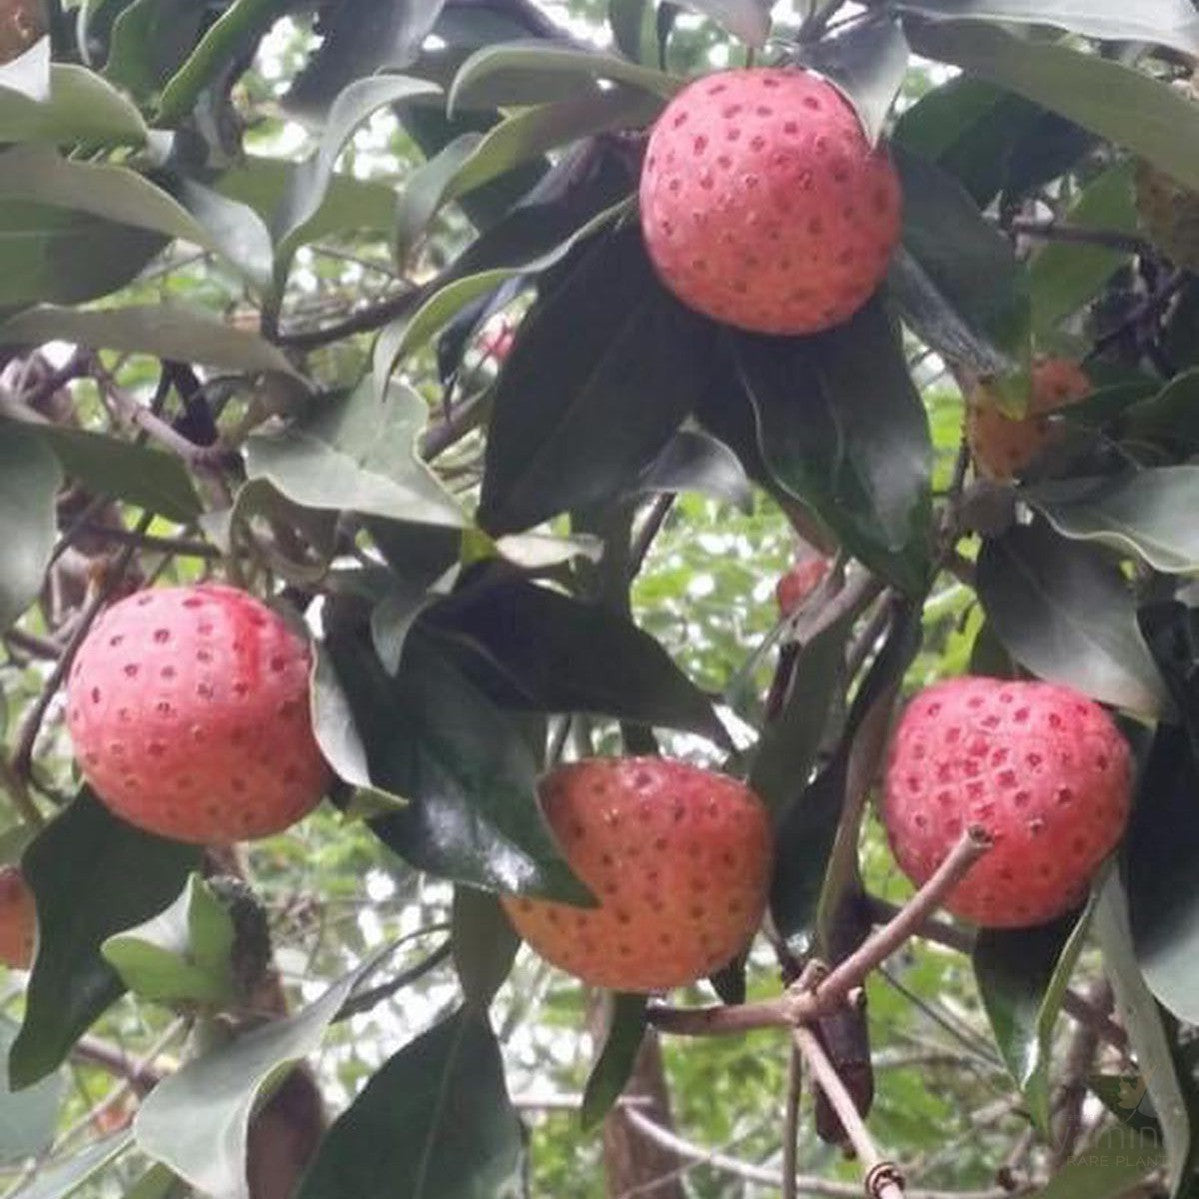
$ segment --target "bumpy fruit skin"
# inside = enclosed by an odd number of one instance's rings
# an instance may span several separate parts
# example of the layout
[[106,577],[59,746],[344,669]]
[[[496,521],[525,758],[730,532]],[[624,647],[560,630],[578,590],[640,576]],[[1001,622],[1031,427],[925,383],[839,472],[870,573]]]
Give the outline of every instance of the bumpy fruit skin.
[[14,865],[0,869],[0,962],[14,969],[28,969],[32,962],[36,935],[36,910],[33,894],[20,869]]
[[698,79],[678,93],[656,122],[649,140],[640,183],[641,222],[646,246],[662,282],[684,303],[716,320],[752,331],[776,334],[810,333],[838,325],[863,306],[881,282],[900,232],[901,200],[898,178],[885,150],[870,145],[850,104],[829,82],[801,69],[756,68],[721,72]]
[[67,719],[77,759],[89,784],[116,815],[148,831],[179,841],[214,844],[265,836],[285,829],[306,815],[321,799],[331,776],[314,740],[308,706],[309,649],[279,615],[249,594],[221,585],[205,585],[145,590],[113,605],[99,619],[78,652],[68,682]]
[[815,590],[827,575],[830,568],[829,559],[822,557],[812,557],[798,563],[779,579],[775,588],[775,595],[780,615],[786,617],[794,613]]
[[759,797],[732,778],[675,761],[648,758],[590,759],[564,766],[545,777],[539,789],[543,809],[568,863],[600,903],[591,909],[520,897],[504,897],[504,905],[519,934],[546,959],[589,984],[626,991],[651,992],[688,984],[727,964],[750,940],[764,913],[771,869],[772,833],[768,814]]
[[995,843],[944,902],[956,916],[984,927],[1023,927],[1047,922],[1081,903],[1094,872],[1121,839],[1130,812],[1131,768],[1129,747],[1104,709],[1072,689],[1054,684],[971,677],[950,680],[925,689],[908,705],[892,741],[886,775],[883,817],[895,858],[916,885],[926,882],[970,824],[983,826]]
[[1015,419],[1004,415],[982,388],[968,399],[966,421],[967,439],[977,468],[983,476],[996,481],[1005,481],[1021,474],[1054,439],[1056,431],[1049,418],[1050,414],[1089,395],[1093,389],[1090,379],[1078,364],[1068,359],[1045,358],[1032,365],[1028,415]]

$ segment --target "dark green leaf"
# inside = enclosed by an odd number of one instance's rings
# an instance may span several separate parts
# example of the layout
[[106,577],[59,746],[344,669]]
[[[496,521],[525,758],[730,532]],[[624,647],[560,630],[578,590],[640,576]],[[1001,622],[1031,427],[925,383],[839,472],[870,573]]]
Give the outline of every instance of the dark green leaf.
[[319,1154],[300,1187],[297,1199],[343,1199],[350,1193],[357,1199],[505,1199],[521,1194],[520,1177],[524,1153],[519,1121],[508,1098],[499,1048],[483,1014],[465,1007],[404,1047],[377,1070],[357,1099],[326,1134]]
[[403,521],[463,528],[469,521],[455,500],[416,455],[416,442],[428,419],[428,406],[413,390],[396,383],[389,388],[385,400],[378,400],[369,375],[348,395],[313,402],[307,414],[276,431],[257,432],[247,439],[245,449],[248,477],[266,479],[293,502],[315,509],[346,510]]
[[11,318],[0,327],[0,342],[7,344],[31,343],[37,345],[58,339],[86,346],[149,354],[166,359],[198,363],[249,372],[274,371],[294,374],[293,368],[281,351],[257,335],[228,325],[198,309],[165,307],[161,305],[134,306],[90,311],[44,305]]
[[648,0],[610,0],[608,7],[608,22],[615,42],[620,51],[633,62],[642,62],[642,28]]
[[898,19],[887,16],[858,24],[839,36],[820,40],[801,49],[800,61],[828,78],[842,90],[855,106],[871,144],[878,140],[893,102],[905,76],[909,57],[909,49]]
[[[195,243],[227,259],[258,287],[265,281],[263,257],[269,250],[265,229],[256,227],[247,233],[245,225],[253,221],[252,214],[239,213],[235,224],[230,202],[205,195],[205,189],[195,185],[184,196],[184,203],[128,167],[66,160],[47,147],[14,147],[0,154],[0,197],[47,204]],[[191,212],[186,203],[189,194],[198,214]],[[157,309],[166,321],[172,310]],[[250,341],[249,333],[240,336]]]
[[[163,86],[187,58],[200,36],[206,14],[190,0],[117,0],[115,4],[95,0],[85,4],[80,23],[95,45],[107,43],[107,58],[103,69],[106,79],[144,101],[152,101]],[[122,11],[107,12],[118,5]]]
[[158,912],[175,898],[189,873],[199,864],[199,849],[151,836],[115,819],[86,790],[34,839],[24,854],[22,866],[36,897],[39,939],[22,1028],[9,1056],[10,1077],[16,1086],[27,1086],[55,1070],[65,1059],[73,1043],[123,991],[117,975],[101,956],[100,946],[107,937]]
[[740,335],[735,342],[740,372],[755,408],[761,454],[780,486],[808,505],[840,535],[853,554],[903,590],[914,593],[924,589],[929,566],[931,440],[926,414],[908,373],[899,341],[880,304],[874,301],[841,326],[815,337],[779,338]]
[[57,459],[37,434],[36,427],[27,428],[8,422],[0,422],[0,630],[7,629],[38,595],[57,533],[55,499],[62,480],[62,473]]
[[408,637],[398,677],[390,679],[361,636],[333,629],[325,642],[368,761],[371,782],[410,801],[405,811],[374,821],[371,826],[384,842],[417,867],[470,886],[513,893],[535,893],[566,901],[585,902],[589,897],[564,864],[538,806],[535,789],[540,764],[514,723],[497,710],[417,628]]
[[902,246],[893,259],[888,286],[907,324],[931,347],[982,374],[1006,373],[1026,358],[1029,322],[1029,299],[1024,268],[1015,259],[1011,244],[984,219],[968,193],[948,174],[915,155],[896,147],[896,158],[904,193]]
[[394,238],[396,263],[406,267],[419,240],[440,208],[452,198],[451,192],[460,169],[478,147],[485,135],[471,131],[454,138],[424,164],[411,172],[395,207],[395,225]]
[[627,229],[598,240],[560,285],[546,295],[526,318],[496,386],[479,513],[480,523],[494,533],[526,529],[561,511],[610,499],[616,489],[631,484],[664,447],[705,387],[713,337],[711,326],[676,302],[658,285],[637,229]]
[[984,79],[1010,89],[1061,114],[1097,134],[1139,154],[1187,186],[1199,190],[1199,122],[1195,122],[1192,102],[1177,89],[1116,61],[1015,34],[998,26],[981,22],[905,22],[908,39],[918,53],[955,64]]
[[1115,0],[1088,0],[1084,3],[1063,3],[1059,0],[896,0],[894,7],[902,11],[934,18],[1052,26],[1091,38],[1119,41],[1141,41],[1173,48],[1191,56],[1199,55],[1199,17],[1188,0],[1141,0],[1134,6]]
[[250,206],[190,179],[181,179],[174,184],[175,197],[207,234],[207,243],[218,248],[223,257],[240,271],[261,293],[270,286],[273,260],[273,248],[269,231],[263,218]]
[[128,99],[93,72],[75,64],[55,63],[50,66],[50,95],[45,101],[38,101],[0,84],[0,142],[86,143],[142,145],[147,138],[148,130],[137,109]]
[[508,975],[520,944],[520,940],[495,895],[458,885],[455,889],[452,912],[454,965],[467,1003],[485,1010]]
[[295,1015],[273,1021],[245,1033],[194,1059],[159,1083],[139,1108],[133,1127],[139,1148],[214,1199],[250,1199],[246,1176],[246,1148],[250,1116],[265,1089],[282,1078],[287,1067],[309,1056],[319,1047],[326,1030],[361,976],[375,964],[372,958],[329,988],[318,1000]]
[[1041,521],[985,541],[977,563],[977,589],[991,626],[1011,655],[1027,669],[1046,679],[1070,685],[1098,700],[1148,715],[1156,714],[1168,701],[1162,680],[1137,628],[1134,598],[1118,569],[1103,553],[1091,547],[1062,539]]
[[975,940],[972,958],[980,995],[1002,1056],[1023,1095],[1034,1122],[1044,1132],[1049,1132],[1049,1070],[1053,1031],[1061,1001],[1086,937],[1088,918],[1075,913],[1035,928],[1012,930],[982,929]]
[[[34,1086],[18,1091],[9,1089],[6,1067],[0,1079],[0,1161],[7,1165],[19,1163],[24,1159],[39,1155],[49,1148],[54,1138],[64,1090],[65,1076],[61,1070],[44,1078]],[[6,1061],[17,1031],[15,1024],[6,1016],[0,1019],[0,1052]]]
[[722,742],[727,737],[706,696],[683,674],[657,642],[628,619],[600,605],[580,602],[553,590],[521,580],[505,580],[465,590],[431,615],[433,623],[450,633],[451,643],[460,641],[467,652],[458,658],[463,668],[486,689],[495,690],[504,704],[553,712],[587,712],[647,725],[686,729]]
[[344,88],[356,80],[385,68],[394,71],[410,67],[441,13],[445,0],[349,0],[323,12],[321,24],[322,42],[295,78],[285,98],[285,106],[294,113],[322,118]]
[[1156,1143],[1160,1145],[1161,1133],[1160,1124],[1145,1108],[1150,1105],[1143,1103],[1147,1095],[1147,1088],[1144,1078],[1138,1074],[1092,1074],[1087,1082],[1091,1091],[1103,1102],[1104,1106],[1124,1124],[1138,1133],[1148,1137],[1156,1138]]
[[1199,447],[1199,370],[1192,369],[1177,374],[1163,386],[1137,398],[1130,388],[1124,395],[1137,401],[1120,407],[1112,432],[1114,436],[1133,443],[1144,442],[1160,446],[1183,457],[1190,457]]
[[1043,484],[1024,493],[1026,498],[1062,535],[1073,540],[1098,542],[1125,554],[1137,555],[1157,570],[1169,573],[1189,573],[1199,569],[1199,532],[1193,519],[1199,492],[1199,465],[1153,468],[1109,478],[1080,479],[1058,484]]
[[[546,80],[550,86],[566,84],[574,92],[582,85],[599,80],[625,84],[665,97],[671,96],[683,82],[665,74],[598,51],[552,44],[537,39],[486,46],[473,54],[461,67],[447,96],[447,108],[451,112],[465,103],[479,103],[482,85],[486,84],[487,103],[531,102],[526,93],[510,94],[512,82],[526,87],[530,81]],[[551,93],[541,99],[561,98]]]
[[[111,495],[180,522],[190,522],[200,514],[201,503],[190,478],[180,459],[163,451],[124,441],[108,435],[60,426],[36,426],[38,437],[45,442],[58,458],[66,475],[98,494]],[[7,437],[18,428],[10,422],[0,420],[0,428]]]
[[[1126,895],[1117,870],[1112,869],[1100,887],[1091,924],[1102,950],[1106,972],[1112,984],[1118,1009],[1122,1015],[1139,1068],[1148,1088],[1149,1100],[1161,1126],[1163,1137],[1149,1145],[1140,1145],[1136,1165],[1141,1165],[1147,1152],[1152,1159],[1149,1164],[1167,1165],[1166,1188],[1174,1194],[1190,1157],[1192,1137],[1186,1097],[1178,1075],[1170,1039],[1159,1008],[1145,982],[1133,946]],[[1083,1199],[1084,1191],[1064,1191],[1053,1199]],[[1096,1192],[1086,1191],[1086,1199]]]
[[843,619],[832,624],[808,642],[798,647],[791,666],[791,684],[779,714],[764,727],[754,754],[748,784],[776,814],[785,811],[806,788],[822,740],[828,729],[830,711],[839,688],[844,685],[844,646],[852,627],[852,620]]
[[24,308],[40,302],[74,303],[100,297],[132,281],[167,241],[161,235],[54,206],[0,199],[0,251],[6,268],[0,274],[0,311]]
[[752,486],[744,468],[734,452],[722,442],[697,429],[680,429],[670,440],[660,454],[642,473],[636,485],[636,491],[669,493],[693,491],[727,502],[748,513],[751,509],[753,500]]
[[[1130,252],[1083,244],[1050,242],[1031,259],[1028,273],[1034,331],[1043,335],[1093,297],[1117,268],[1131,257]],[[1137,223],[1131,183],[1131,164],[1121,163],[1107,169],[1088,184],[1062,217],[1069,225],[1134,233]]]
[[631,1077],[641,1045],[645,1037],[647,996],[612,992],[610,999],[609,1019],[603,1047],[588,1078],[584,1091],[580,1120],[584,1132],[595,1128],[609,1112]]
[[1196,878],[1195,863],[1199,848],[1199,829],[1194,818],[1195,797],[1199,790],[1199,771],[1196,767],[1193,744],[1185,731],[1162,725],[1158,730],[1138,787],[1137,800],[1125,847],[1126,881],[1133,941],[1144,980],[1160,1002],[1179,1018],[1193,1023],[1199,1010],[1199,882]]

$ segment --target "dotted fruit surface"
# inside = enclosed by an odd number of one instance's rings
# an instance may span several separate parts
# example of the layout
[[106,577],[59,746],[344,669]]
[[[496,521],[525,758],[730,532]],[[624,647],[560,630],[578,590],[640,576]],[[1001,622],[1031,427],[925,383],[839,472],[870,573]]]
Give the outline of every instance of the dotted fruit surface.
[[727,964],[750,940],[764,913],[771,870],[772,834],[768,812],[756,795],[734,779],[675,761],[651,757],[586,760],[560,768],[544,779],[539,790],[543,809],[569,865],[600,903],[591,909],[526,898],[506,897],[503,902],[518,933],[545,958],[578,978],[595,985],[634,992],[662,990],[692,982]]
[[1091,381],[1079,365],[1069,359],[1049,358],[1034,363],[1031,372],[1031,384],[1027,416],[1015,420],[1003,414],[983,389],[972,396],[967,406],[967,437],[975,463],[981,474],[996,481],[1007,480],[1022,473],[1055,438],[1057,432],[1048,415],[1089,395],[1093,389]]
[[919,886],[930,877],[970,824],[983,826],[995,843],[951,893],[943,906],[959,917],[985,927],[1023,927],[1047,922],[1082,902],[1094,872],[1121,839],[1130,811],[1131,761],[1127,744],[1104,709],[1070,688],[1039,682],[1018,682],[979,677],[953,679],[925,689],[908,705],[892,741],[886,775],[883,818],[895,857],[906,875]]
[[716,73],[693,82],[674,97],[655,124],[648,143],[640,184],[640,215],[645,243],[662,282],[684,303],[716,320],[749,330],[775,334],[809,333],[842,323],[867,301],[883,278],[900,231],[901,198],[898,177],[885,151],[870,145],[850,104],[829,82],[800,69],[755,68]]
[[226,586],[206,585],[145,590],[114,604],[102,615],[79,650],[69,676],[67,718],[77,760],[88,782],[112,811],[134,825],[172,839],[201,843],[226,843],[280,832],[307,814],[321,798],[331,777],[313,738],[308,705],[309,650],[305,641],[275,612],[250,595]]
[[788,616],[795,612],[822,582],[828,573],[830,566],[829,560],[823,557],[813,557],[798,563],[779,579],[776,585],[775,594],[779,611],[782,616]]
[[0,868],[0,961],[14,969],[28,969],[33,959],[36,930],[36,911],[34,897],[20,869],[14,866]]

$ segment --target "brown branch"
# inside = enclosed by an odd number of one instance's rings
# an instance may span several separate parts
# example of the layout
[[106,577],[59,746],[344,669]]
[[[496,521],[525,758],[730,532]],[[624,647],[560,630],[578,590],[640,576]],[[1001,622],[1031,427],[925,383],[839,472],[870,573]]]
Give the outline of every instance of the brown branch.
[[165,1076],[165,1072],[146,1062],[135,1062],[122,1048],[110,1044],[96,1037],[84,1036],[72,1047],[71,1056],[79,1061],[98,1066],[115,1076],[128,1081],[137,1095],[145,1095]]
[[904,1193],[901,1175],[897,1166],[880,1153],[861,1116],[854,1100],[827,1054],[814,1030],[801,1025],[793,1029],[792,1036],[796,1047],[804,1059],[814,1080],[828,1100],[841,1123],[846,1135],[866,1173],[865,1190],[870,1199],[901,1199]]
[[1075,225],[1054,220],[1043,221],[1026,218],[1015,218],[1008,225],[1009,232],[1041,240],[1088,245],[1134,254],[1142,254],[1153,251],[1150,244],[1139,236],[1116,230]]
[[281,333],[275,340],[279,346],[300,350],[316,349],[359,333],[374,331],[413,311],[430,293],[428,287],[418,287],[361,309],[337,323],[318,328]]
[[719,1035],[771,1027],[795,1027],[812,1021],[838,1008],[873,970],[919,930],[931,913],[990,847],[990,841],[980,827],[970,827],[934,873],[888,923],[878,929],[836,967],[812,984],[807,972],[779,998],[752,1004],[683,1009],[652,1005],[648,1011],[648,1019],[661,1030],[683,1035]]
[[782,1199],[796,1199],[797,1193],[798,1143],[799,1119],[802,1091],[802,1057],[797,1048],[793,1046],[789,1057],[782,1150]]
[[111,526],[89,520],[84,523],[82,531],[89,535],[127,545],[131,544],[143,550],[162,552],[178,556],[215,560],[223,556],[220,550],[205,542],[180,538],[141,534],[124,528]]
[[158,444],[180,457],[193,469],[218,468],[229,455],[229,450],[223,445],[199,446],[178,432],[170,424],[140,402],[130,393],[118,385],[112,375],[97,368],[92,374],[120,418]]

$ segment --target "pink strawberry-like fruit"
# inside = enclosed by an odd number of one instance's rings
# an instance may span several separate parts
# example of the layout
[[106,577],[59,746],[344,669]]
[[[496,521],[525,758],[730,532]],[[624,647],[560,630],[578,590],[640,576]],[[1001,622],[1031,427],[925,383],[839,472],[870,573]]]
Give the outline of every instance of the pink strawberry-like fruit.
[[559,768],[544,779],[539,789],[543,809],[570,867],[597,899],[599,907],[585,908],[521,897],[504,897],[504,905],[518,933],[546,959],[587,983],[623,991],[650,992],[691,983],[729,962],[749,942],[764,913],[771,870],[772,834],[768,813],[757,795],[732,778],[672,760],[644,757],[589,759]]
[[69,676],[67,717],[77,759],[94,791],[116,815],[148,831],[186,842],[225,843],[264,836],[283,830],[306,815],[321,799],[331,776],[314,740],[308,704],[309,647],[281,616],[249,594],[225,586],[202,585],[144,590],[113,605],[100,617],[79,650]]
[[1023,927],[1047,922],[1080,904],[1098,867],[1120,840],[1130,812],[1131,764],[1129,747],[1104,709],[1071,688],[1047,683],[968,677],[945,681],[923,690],[907,707],[892,741],[886,775],[883,818],[897,863],[916,885],[925,883],[970,825],[982,826],[994,843],[943,904],[956,916],[985,927]]
[[900,232],[901,197],[898,177],[884,149],[871,146],[851,105],[831,83],[802,69],[756,68],[721,72],[698,79],[676,95],[657,120],[649,139],[640,182],[640,213],[645,244],[662,282],[685,304],[723,323],[774,335],[810,333],[843,323],[869,299],[883,278]]
[[796,564],[778,580],[775,589],[775,595],[780,614],[784,617],[792,615],[818,587],[827,575],[830,568],[830,561],[826,558],[817,556],[808,558]]

